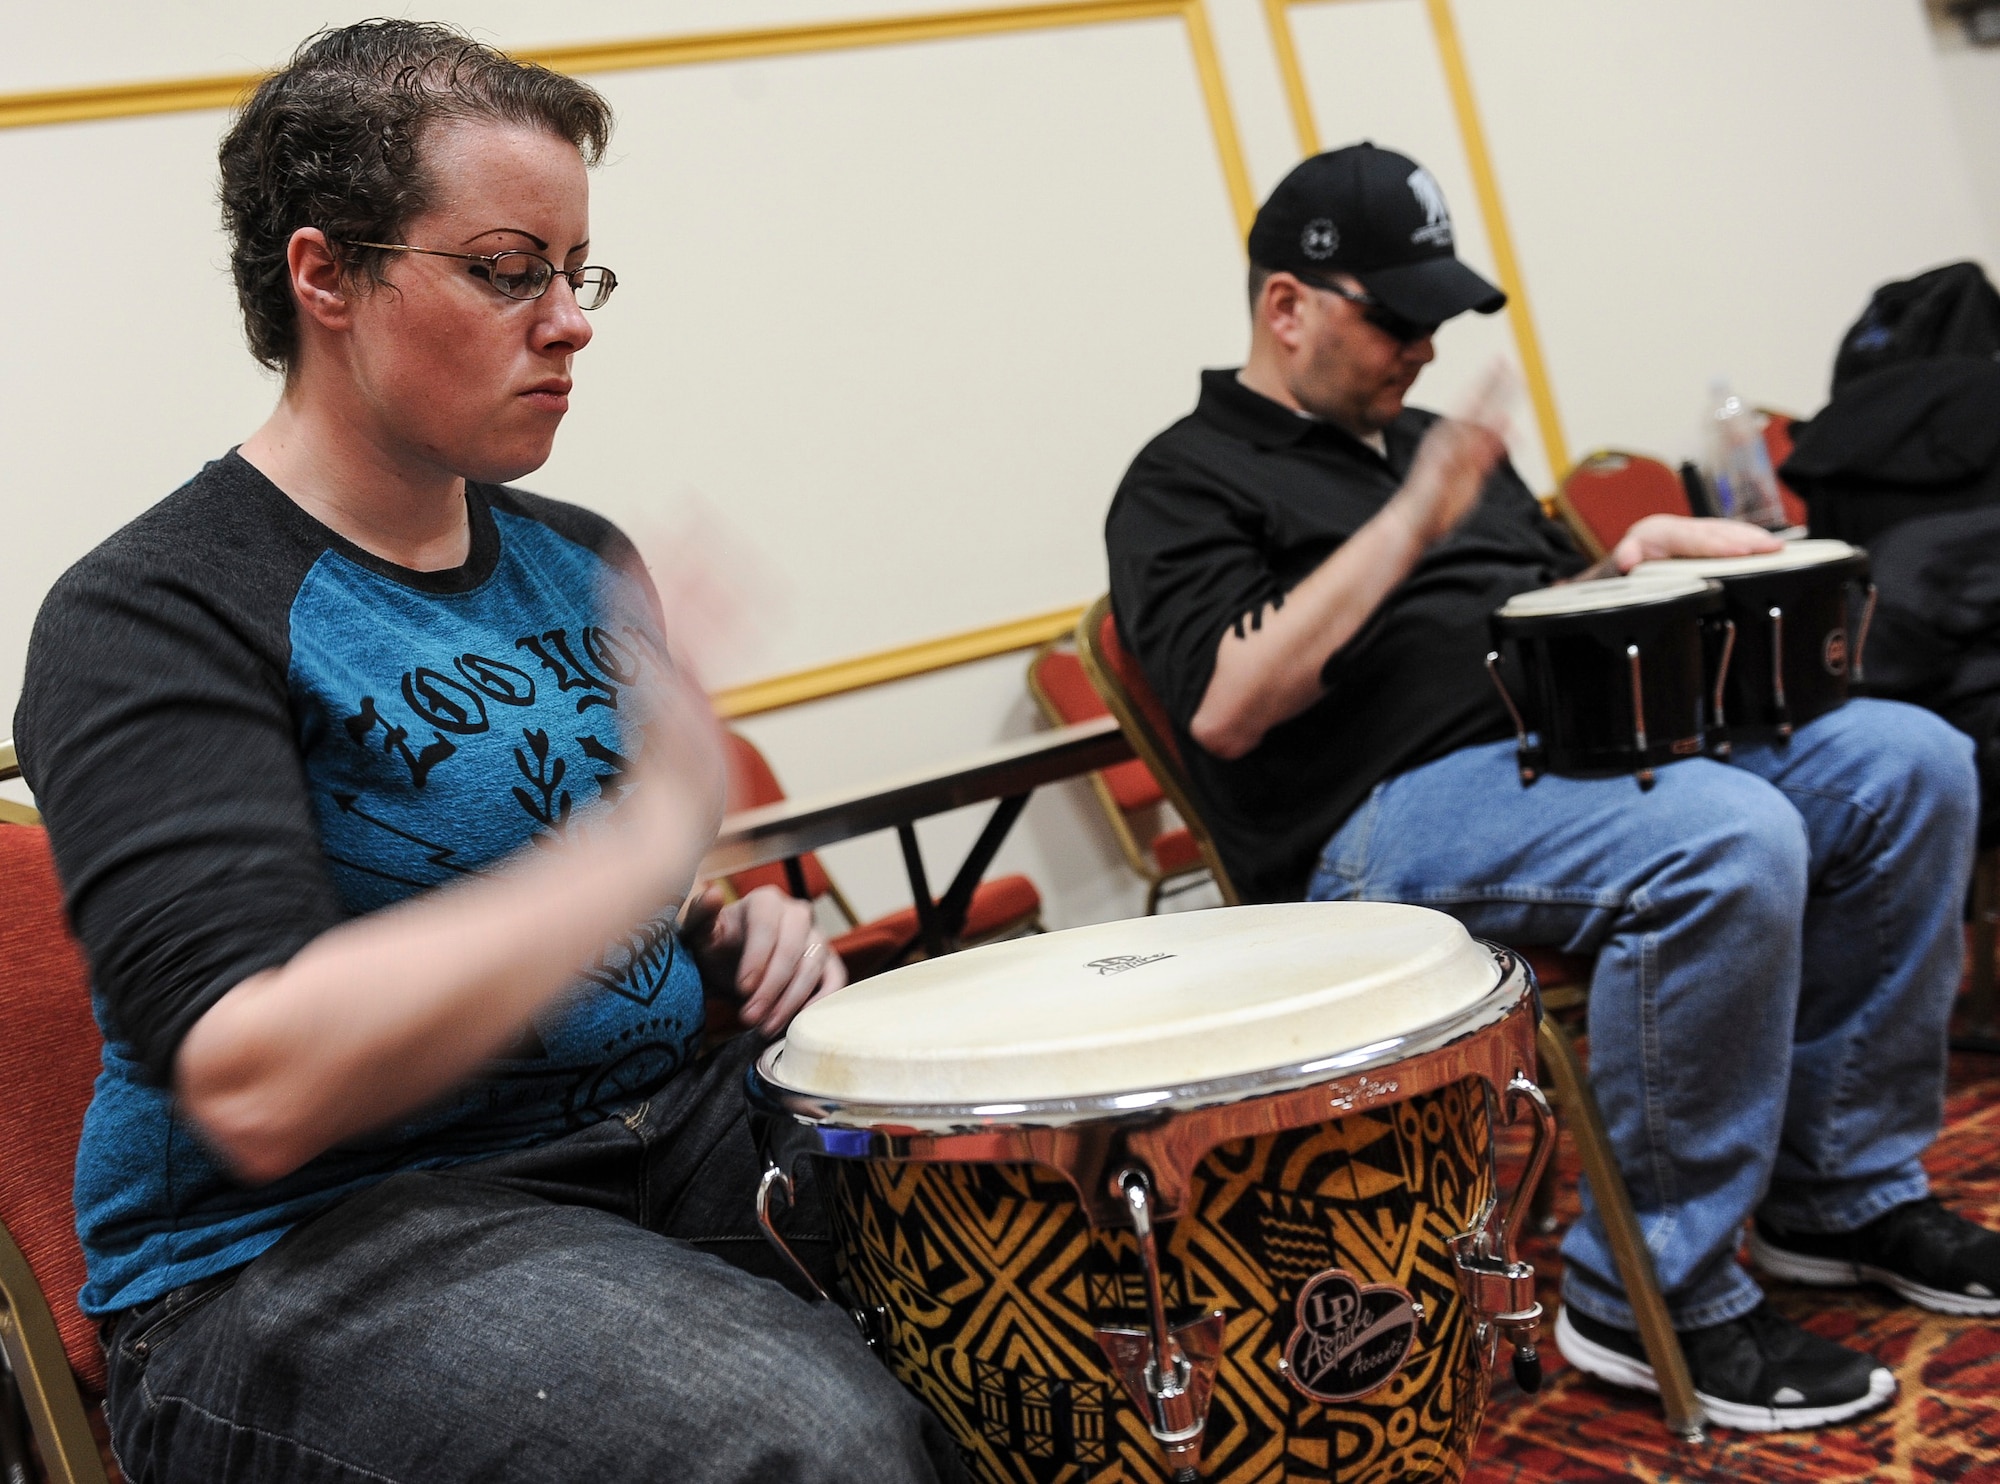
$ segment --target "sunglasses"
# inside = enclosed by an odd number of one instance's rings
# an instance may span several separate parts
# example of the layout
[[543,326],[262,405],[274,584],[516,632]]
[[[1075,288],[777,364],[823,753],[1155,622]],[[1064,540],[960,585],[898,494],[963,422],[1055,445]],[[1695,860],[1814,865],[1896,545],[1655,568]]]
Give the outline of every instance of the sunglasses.
[[1301,277],[1309,286],[1326,291],[1360,307],[1365,321],[1401,344],[1407,346],[1431,337],[1439,327],[1437,323],[1424,323],[1408,319],[1395,313],[1367,291],[1350,289],[1333,282]]

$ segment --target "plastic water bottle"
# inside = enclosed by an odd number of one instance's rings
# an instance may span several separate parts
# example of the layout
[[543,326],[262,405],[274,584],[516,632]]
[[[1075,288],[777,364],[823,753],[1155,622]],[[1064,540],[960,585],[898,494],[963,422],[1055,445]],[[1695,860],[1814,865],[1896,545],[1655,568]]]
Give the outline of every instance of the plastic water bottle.
[[1724,378],[1712,380],[1710,390],[1713,413],[1713,466],[1716,498],[1723,515],[1776,530],[1788,524],[1778,491],[1776,478],[1762,434],[1764,418],[1735,395]]

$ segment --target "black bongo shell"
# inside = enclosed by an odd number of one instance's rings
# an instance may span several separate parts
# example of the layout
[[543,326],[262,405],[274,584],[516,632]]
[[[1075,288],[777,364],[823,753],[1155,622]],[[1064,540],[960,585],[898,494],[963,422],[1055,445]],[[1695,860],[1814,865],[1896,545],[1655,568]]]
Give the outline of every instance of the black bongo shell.
[[[1553,773],[1581,777],[1613,776],[1652,768],[1703,752],[1708,707],[1705,696],[1704,631],[1725,604],[1720,586],[1711,581],[1703,592],[1675,592],[1654,600],[1551,614],[1494,614],[1489,625],[1513,695],[1528,729],[1538,735],[1543,766]],[[1634,648],[1636,652],[1640,713],[1634,706]],[[1644,746],[1640,745],[1639,715],[1644,719]]]
[[1849,697],[1850,675],[1861,659],[1852,650],[1851,590],[1866,583],[1869,567],[1865,551],[1811,565],[1721,576],[1726,614],[1735,625],[1735,647],[1724,689],[1723,741],[1770,741],[1842,705]]

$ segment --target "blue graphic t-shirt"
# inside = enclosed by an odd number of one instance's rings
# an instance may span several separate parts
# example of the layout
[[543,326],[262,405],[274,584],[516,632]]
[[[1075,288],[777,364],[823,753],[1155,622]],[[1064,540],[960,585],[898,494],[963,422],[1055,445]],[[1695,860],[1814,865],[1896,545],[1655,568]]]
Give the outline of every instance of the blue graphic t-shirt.
[[174,1109],[168,1086],[179,1041],[208,1008],[247,976],[281,963],[336,923],[485,868],[521,847],[590,826],[592,804],[616,808],[638,740],[621,728],[625,688],[668,658],[651,593],[627,542],[598,516],[503,487],[468,487],[472,547],[464,567],[425,574],[397,568],[343,541],[232,453],[94,551],[58,582],[38,616],[15,732],[90,963],[105,1055],[78,1156],[75,1206],[89,1268],[85,1312],[112,1313],[252,1259],[300,1221],[395,1171],[460,1163],[555,1137],[603,1118],[657,1088],[691,1057],[702,1028],[701,980],[663,917],[610,948],[581,980],[543,1010],[507,1056],[406,1122],[343,1145],[264,1187],[237,1183]]

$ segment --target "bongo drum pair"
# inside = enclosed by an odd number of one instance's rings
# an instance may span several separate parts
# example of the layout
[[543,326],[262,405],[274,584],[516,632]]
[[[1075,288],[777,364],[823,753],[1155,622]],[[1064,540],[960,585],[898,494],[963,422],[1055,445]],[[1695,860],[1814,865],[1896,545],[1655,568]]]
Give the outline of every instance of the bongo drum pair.
[[[1539,1385],[1533,1270],[1514,1256],[1528,1197],[1550,1152],[1553,1119],[1532,1078],[1537,1005],[1525,965],[1435,911],[1389,904],[1298,904],[1224,909],[1112,923],[995,945],[867,980],[810,1006],[750,1074],[753,1120],[768,1163],[758,1202],[767,1235],[783,1249],[768,1213],[802,1157],[816,1156],[836,1239],[840,1300],[899,1379],[936,1411],[980,1481],[1457,1480],[1465,1471],[1500,1343],[1511,1345],[1522,1385]],[[1533,1119],[1529,1165],[1502,1215],[1491,1135],[1495,1117]]]
[[[1574,583],[1517,595],[1494,614],[1487,666],[1516,729],[1518,768],[1525,785],[1545,771],[1581,778],[1633,773],[1644,788],[1664,763],[1703,754],[1726,758],[1737,742],[1788,738],[1796,728],[1843,704],[1858,670],[1874,601],[1865,552],[1838,541],[1802,540],[1771,553],[1729,558],[1677,559],[1643,563],[1626,577]],[[1849,644],[1849,615],[1856,591],[1863,595],[1858,637]]]
[[[1690,577],[1720,583],[1727,622],[1733,626],[1735,654],[1719,694],[1715,721],[1725,748],[1733,740],[1788,738],[1795,729],[1846,703],[1851,682],[1860,683],[1866,639],[1876,599],[1866,551],[1838,540],[1799,540],[1776,552],[1732,558],[1671,559],[1640,564],[1631,575],[1635,580],[1683,581]],[[1850,644],[1850,616],[1858,601],[1859,615]]]

